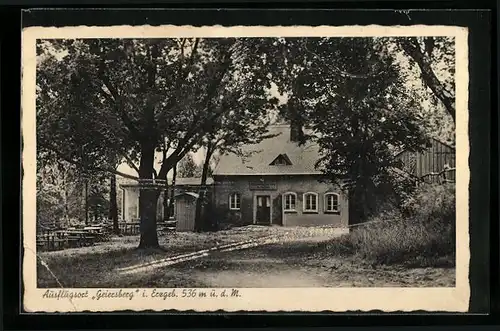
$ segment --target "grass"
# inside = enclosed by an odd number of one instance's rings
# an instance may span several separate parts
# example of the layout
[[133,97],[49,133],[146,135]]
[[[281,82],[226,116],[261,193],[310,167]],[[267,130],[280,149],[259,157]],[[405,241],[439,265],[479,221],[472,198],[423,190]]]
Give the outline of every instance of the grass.
[[[262,237],[269,234],[261,229],[238,228],[214,233],[200,233],[184,232],[163,236],[159,238],[162,250],[138,250],[139,236],[121,237],[115,237],[111,241],[94,246],[38,253],[37,270],[38,287],[42,288],[53,287],[59,287],[58,280],[65,287],[129,287],[135,283],[145,286],[148,282],[146,275],[119,275],[115,270],[119,268],[128,267],[155,261],[185,253],[194,252],[220,245],[243,241]],[[48,270],[47,266],[57,278],[57,281]],[[46,265],[45,267],[41,262],[42,260]],[[175,278],[172,283],[176,284]]]
[[327,248],[331,256],[348,256],[357,258],[370,265],[400,265],[411,268],[440,267],[446,267],[451,268],[455,266],[455,203],[454,186],[435,185],[421,187],[415,194],[413,200],[408,202],[401,210],[391,210],[369,220],[366,224],[352,229],[350,234],[331,242]]
[[332,256],[349,257],[357,258],[371,265],[401,265],[407,267],[455,267],[455,253],[454,230],[452,226],[428,224],[411,220],[397,219],[353,229],[351,233],[328,243],[325,248]]

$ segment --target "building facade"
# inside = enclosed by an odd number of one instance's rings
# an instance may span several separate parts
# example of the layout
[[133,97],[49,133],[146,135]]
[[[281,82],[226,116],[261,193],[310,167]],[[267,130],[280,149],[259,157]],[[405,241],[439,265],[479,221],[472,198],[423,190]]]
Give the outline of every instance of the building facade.
[[[300,145],[289,125],[276,125],[269,128],[269,133],[273,136],[257,144],[244,146],[241,155],[231,154],[221,155],[213,171],[213,177],[207,181],[207,194],[205,221],[222,228],[226,225],[246,225],[250,224],[288,226],[330,226],[347,228],[349,223],[349,202],[346,194],[341,188],[325,179],[320,172],[315,169],[315,164],[319,157],[319,147],[310,141]],[[123,220],[132,221],[139,219],[139,186],[135,183],[125,183],[120,185],[123,193]],[[177,178],[174,197],[184,196],[186,192],[194,196],[200,191],[200,178]],[[163,195],[159,196],[157,218],[163,220]],[[176,198],[173,214],[177,215],[176,210],[184,200]],[[190,214],[185,209],[183,214]],[[196,204],[190,203],[193,209]],[[184,204],[183,209],[189,204]]]
[[237,224],[251,224],[293,226],[310,226],[327,225],[339,227],[347,227],[349,218],[348,206],[349,202],[347,196],[341,191],[340,187],[325,180],[320,172],[315,169],[315,164],[319,157],[319,150],[316,144],[309,142],[303,145],[299,145],[289,125],[278,125],[270,127],[270,132],[274,137],[264,140],[259,144],[244,146],[243,157],[232,154],[222,155],[213,173],[214,185],[213,203],[222,222]]
[[[127,221],[137,221],[139,218],[139,200],[140,186],[135,182],[122,182],[120,186],[122,193],[122,212],[121,219]],[[174,196],[187,192],[193,192],[198,193],[201,187],[200,183],[201,179],[197,178],[177,178],[175,183]],[[157,206],[157,219],[164,219],[164,212],[163,201],[164,195],[162,191],[159,196]],[[213,180],[209,178],[207,181],[207,186],[212,188]],[[175,218],[176,206],[174,202],[171,213]],[[171,190],[172,183],[169,183],[168,189]],[[161,190],[160,185],[157,189]],[[169,196],[172,194],[169,191]]]

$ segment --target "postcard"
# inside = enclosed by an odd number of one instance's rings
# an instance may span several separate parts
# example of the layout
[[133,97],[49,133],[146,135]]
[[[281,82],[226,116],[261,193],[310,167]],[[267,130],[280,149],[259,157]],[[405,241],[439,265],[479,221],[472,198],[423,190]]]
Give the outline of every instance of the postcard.
[[204,26],[164,26],[128,26],[28,27],[22,31],[22,96],[23,302],[26,312],[181,311],[254,311],[283,312],[414,311],[467,312],[469,304],[469,226],[468,55],[467,28],[450,26]]

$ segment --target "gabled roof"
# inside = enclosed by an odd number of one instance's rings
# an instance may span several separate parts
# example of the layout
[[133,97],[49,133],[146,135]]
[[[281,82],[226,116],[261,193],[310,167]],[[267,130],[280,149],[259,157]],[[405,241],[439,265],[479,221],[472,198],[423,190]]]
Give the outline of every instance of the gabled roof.
[[[304,145],[300,146],[295,142],[290,141],[290,125],[274,125],[269,128],[269,134],[279,134],[275,137],[266,139],[257,144],[249,145],[243,147],[243,152],[250,155],[246,157],[241,157],[234,154],[225,154],[221,156],[219,161],[213,172],[213,176],[236,175],[292,175],[315,174],[321,174],[321,172],[315,169],[315,164],[319,157],[319,148],[317,144],[309,141]],[[270,164],[281,154],[285,154],[291,163],[291,165],[283,166],[275,166]]]

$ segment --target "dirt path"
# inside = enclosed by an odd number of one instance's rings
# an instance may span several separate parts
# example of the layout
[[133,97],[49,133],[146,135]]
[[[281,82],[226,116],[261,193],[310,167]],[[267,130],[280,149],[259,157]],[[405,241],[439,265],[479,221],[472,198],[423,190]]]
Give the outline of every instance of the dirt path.
[[172,270],[175,275],[184,270],[188,273],[191,282],[209,287],[315,287],[328,286],[328,272],[314,268],[302,266],[296,258],[302,254],[295,248],[306,247],[313,249],[320,243],[329,241],[341,235],[339,231],[309,231],[279,232],[256,241],[256,245],[248,247],[239,247],[228,250],[214,250],[204,255],[178,263],[170,264],[170,268],[163,268],[166,277]]
[[342,232],[331,230],[310,230],[286,231],[280,230],[274,233],[270,233],[264,238],[256,240],[256,245],[231,249],[213,250],[194,257],[165,265],[157,264],[154,269],[141,269],[141,273],[135,273],[135,277],[149,277],[156,286],[169,287],[298,287],[313,287],[336,286],[331,280],[330,272],[317,267],[308,266],[304,262],[311,250],[315,251],[320,244],[340,236]]
[[175,269],[188,271],[190,280],[205,287],[385,287],[411,287],[454,286],[455,270],[444,268],[418,268],[414,269],[391,267],[380,267],[376,269],[353,259],[346,259],[334,258],[326,254],[316,254],[323,248],[321,244],[332,239],[328,236],[312,236],[307,238],[297,238],[277,243],[273,243],[244,250],[239,250],[228,252],[218,252],[199,259],[176,265]]
[[202,282],[206,284],[210,287],[317,287],[328,286],[327,283],[328,278],[325,271],[314,268],[307,268],[302,266],[286,256],[280,256],[270,253],[275,248],[281,245],[271,244],[260,247],[244,250],[225,253],[221,253],[192,262],[189,266],[192,272],[191,276],[198,282]]

